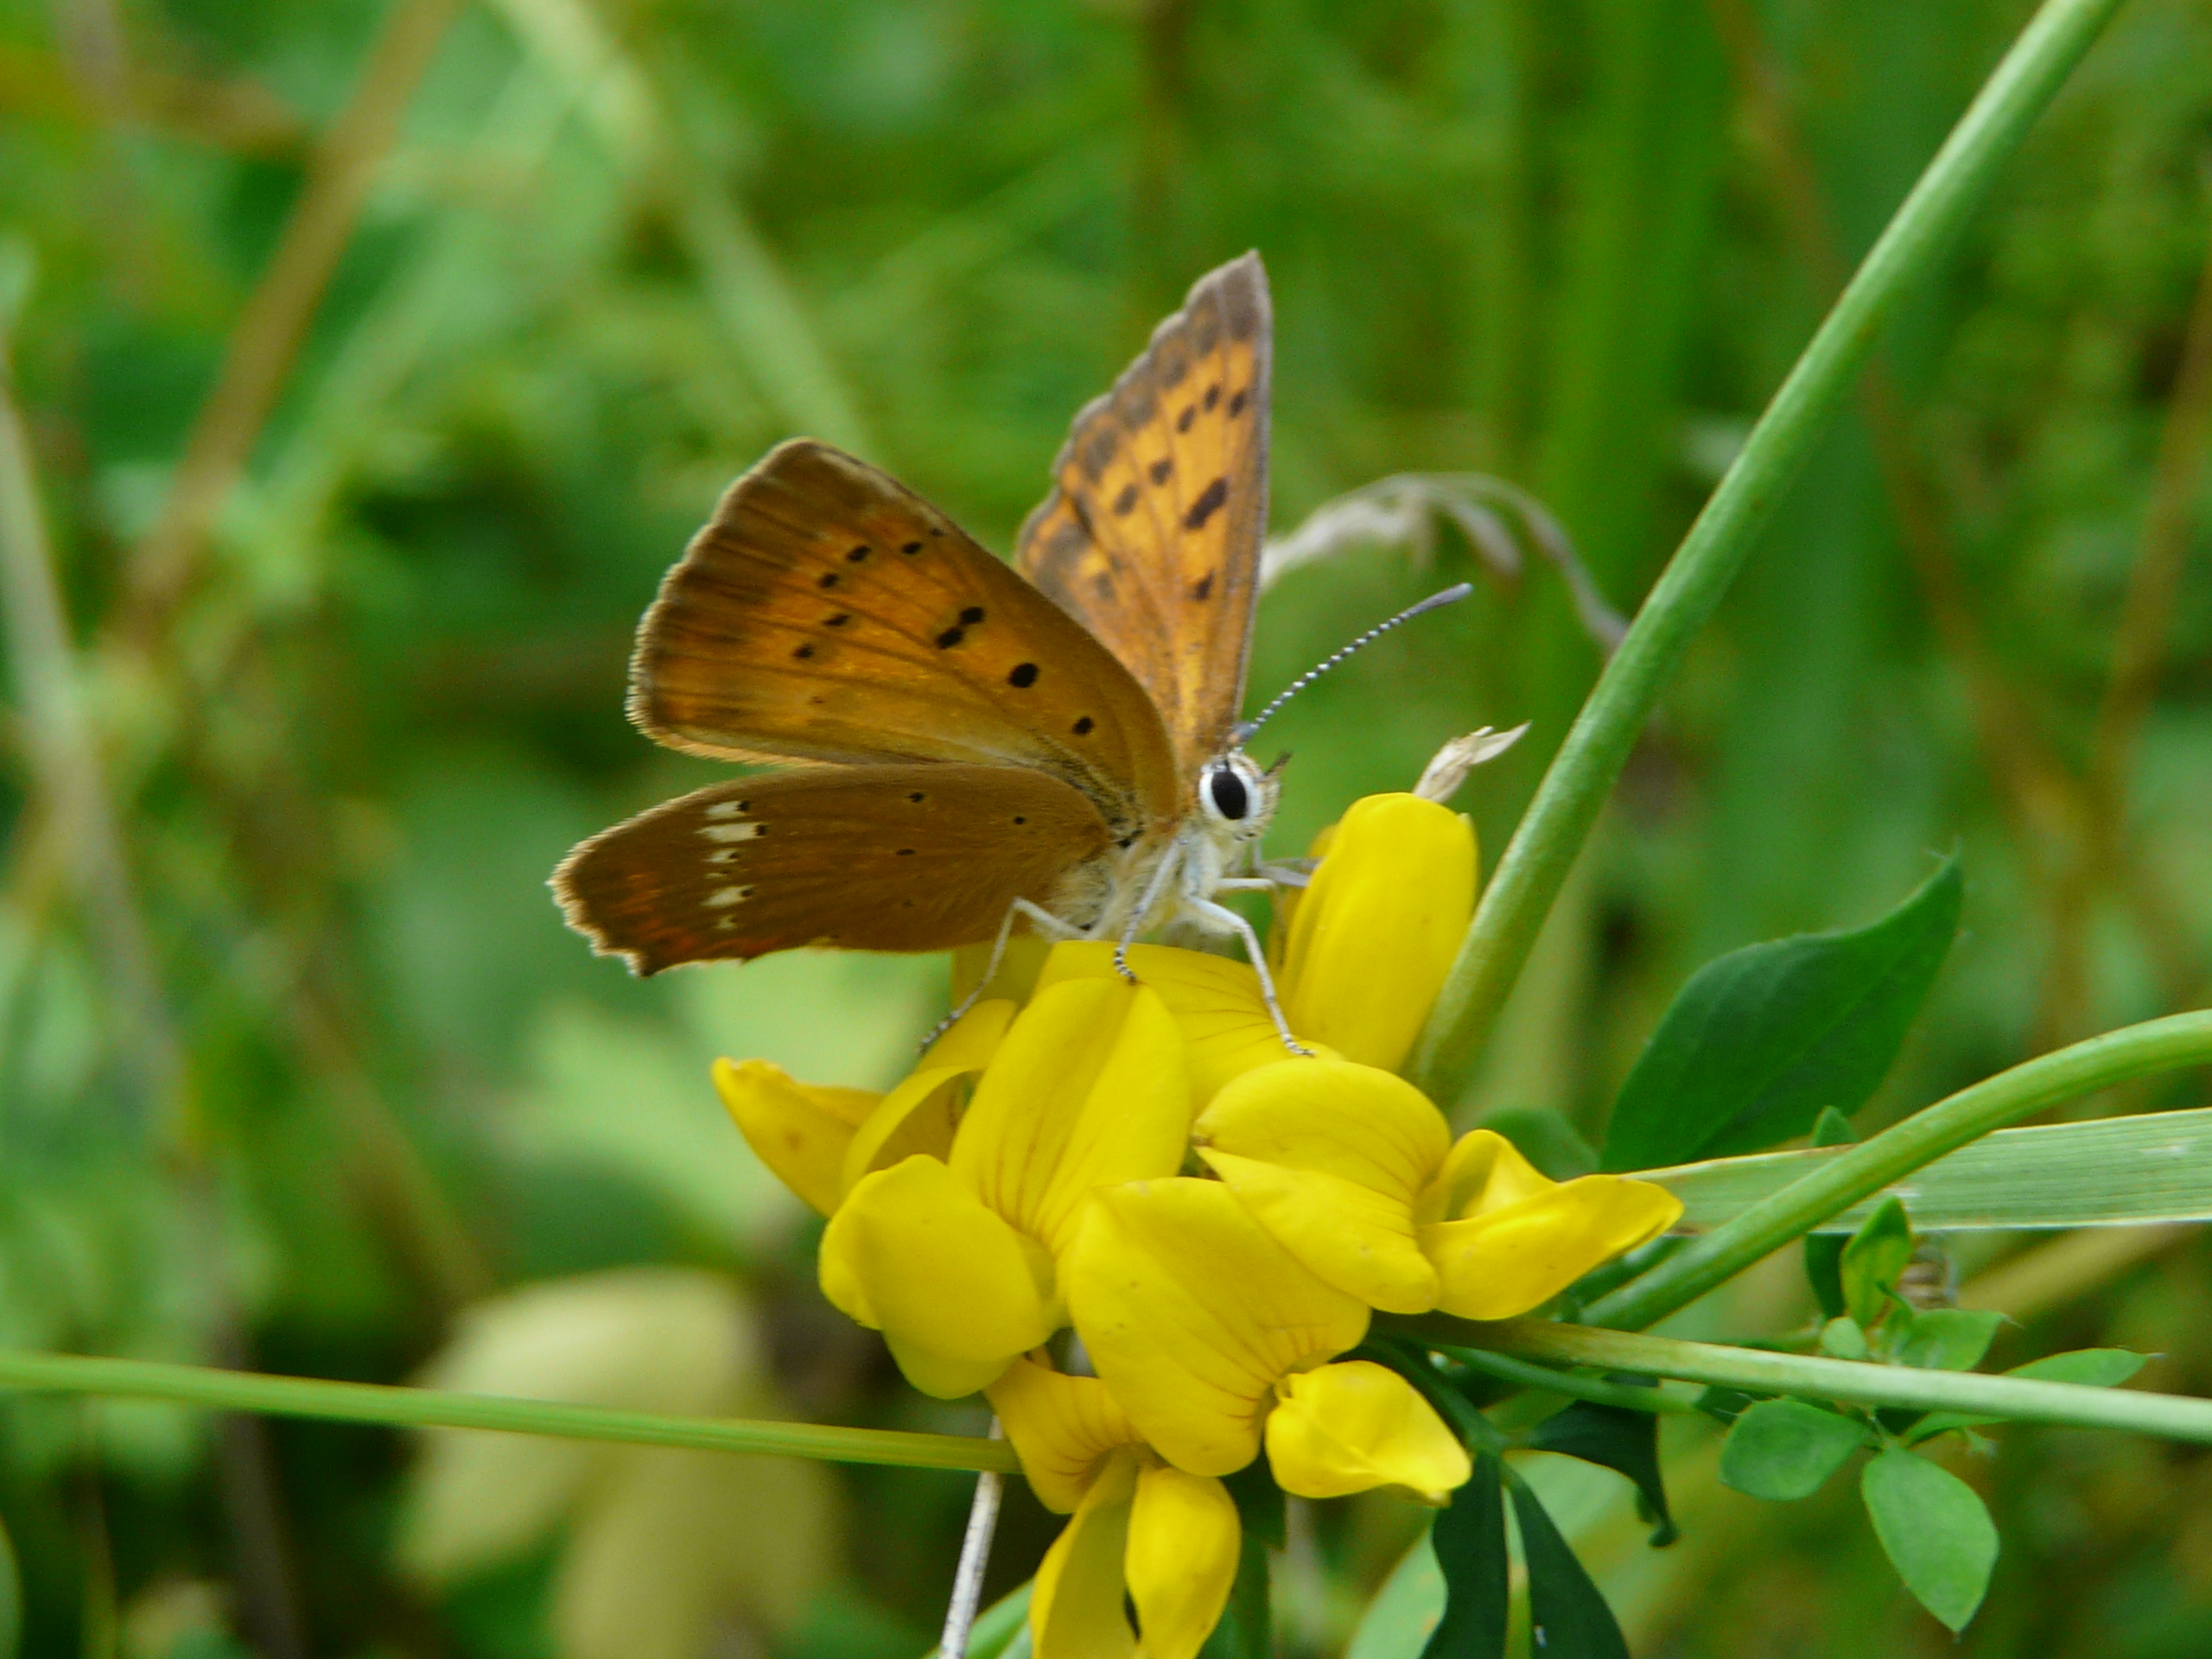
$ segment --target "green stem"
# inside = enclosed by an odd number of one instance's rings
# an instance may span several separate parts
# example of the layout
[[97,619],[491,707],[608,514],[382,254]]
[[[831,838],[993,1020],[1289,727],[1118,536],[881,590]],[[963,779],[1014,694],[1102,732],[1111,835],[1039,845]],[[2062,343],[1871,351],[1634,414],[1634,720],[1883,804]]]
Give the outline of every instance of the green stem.
[[1556,1370],[1490,1350],[1437,1344],[1435,1350],[1469,1369],[1523,1389],[1544,1391],[1598,1404],[1658,1414],[1686,1414],[1698,1409],[1693,1402],[1656,1389],[1616,1383]]
[[1584,705],[1490,880],[1408,1072],[1435,1098],[1453,1097],[1521,970],[1541,925],[1657,696],[1694,634],[1713,611],[1903,296],[1927,275],[2038,115],[2118,6],[2120,0],[2045,0],[1897,212],[1782,385],[1649,595]]
[[1479,1324],[1432,1315],[1408,1322],[1432,1342],[1484,1348],[1550,1363],[1624,1370],[1763,1394],[1796,1394],[1874,1406],[1920,1410],[1960,1410],[1980,1416],[2072,1427],[2126,1429],[2195,1443],[2212,1444],[2212,1400],[1967,1372],[1933,1370],[1760,1351],[1529,1319]]
[[221,1409],[394,1427],[467,1428],[715,1451],[790,1455],[823,1460],[953,1470],[1014,1471],[1019,1467],[1010,1445],[981,1438],[836,1427],[791,1422],[677,1417],[544,1402],[383,1385],[277,1376],[152,1362],[0,1351],[0,1389],[141,1397]]
[[1651,1272],[1591,1304],[1583,1317],[1587,1325],[1637,1330],[1681,1307],[1773,1250],[1905,1175],[1996,1128],[2047,1107],[2135,1077],[2212,1062],[2212,1011],[2171,1015],[2094,1038],[2024,1063],[1949,1096],[1855,1146],[1668,1257]]

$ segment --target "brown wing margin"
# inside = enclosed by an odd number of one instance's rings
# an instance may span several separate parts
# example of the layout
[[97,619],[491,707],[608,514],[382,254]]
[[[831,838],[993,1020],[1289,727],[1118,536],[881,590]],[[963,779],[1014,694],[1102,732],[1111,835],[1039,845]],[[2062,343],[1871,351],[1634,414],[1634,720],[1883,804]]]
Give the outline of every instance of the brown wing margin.
[[1054,469],[1055,488],[1023,525],[1015,566],[1108,645],[1152,697],[1166,724],[1186,787],[1203,760],[1221,750],[1242,704],[1266,521],[1272,320],[1267,279],[1258,255],[1249,253],[1201,278],[1112,390],[1078,414]]
[[914,765],[804,769],[715,785],[654,808],[579,845],[556,871],[552,884],[567,920],[602,954],[622,955],[640,975],[690,963],[753,957],[809,944],[898,952],[937,950],[992,938],[1016,896],[1071,912],[1069,883],[1111,845],[1108,827],[1083,794],[1048,776],[1018,767]]

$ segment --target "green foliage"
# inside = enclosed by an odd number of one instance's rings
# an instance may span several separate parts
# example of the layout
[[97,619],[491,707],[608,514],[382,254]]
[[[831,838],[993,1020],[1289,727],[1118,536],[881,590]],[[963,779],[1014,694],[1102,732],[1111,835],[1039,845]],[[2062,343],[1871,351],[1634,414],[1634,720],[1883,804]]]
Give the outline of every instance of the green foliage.
[[1536,1649],[1552,1659],[1628,1659],[1628,1648],[1611,1608],[1528,1483],[1510,1467],[1504,1471],[1527,1567],[1532,1637]]
[[1430,1544],[1442,1574],[1446,1597],[1441,1615],[1421,1651],[1421,1659],[1503,1659],[1507,1636],[1510,1574],[1503,1491],[1504,1465],[1494,1452],[1475,1453],[1473,1473],[1431,1526]]
[[1727,1484],[1751,1496],[1773,1501],[1792,1501],[1812,1496],[1868,1439],[1865,1427],[1853,1418],[1797,1400],[1786,1398],[1755,1402],[1735,1419],[1723,1447],[1719,1475]]
[[1902,1204],[1893,1198],[1885,1201],[1848,1241],[1840,1258],[1839,1271],[1844,1304],[1851,1317],[1863,1329],[1873,1327],[1891,1309],[1897,1280],[1912,1258],[1915,1242]]
[[1848,1115],[1865,1103],[1886,1074],[1947,954],[1958,924],[1964,885],[1955,854],[1890,915],[1867,927],[1747,947],[1713,962],[1693,976],[1662,1019],[1616,1100],[1604,1150],[1604,1168],[1629,1171],[1754,1151],[1808,1132],[1824,1109]]
[[1861,1492],[1877,1537],[1905,1585],[1929,1611],[1955,1632],[1962,1630],[1982,1602],[1999,1551],[1998,1533],[1980,1497],[1958,1477],[1913,1452],[1892,1447],[1870,1460],[1862,1474]]
[[[1808,1235],[1802,1243],[1804,1270],[1823,1317],[1832,1319],[1844,1313],[1845,1300],[1840,1273],[1840,1259],[1847,1240],[1832,1234]],[[1812,1144],[1817,1147],[1849,1144],[1856,1138],[1847,1117],[1832,1107],[1823,1108],[1813,1128]]]
[[[1669,1509],[1657,1446],[1657,1418],[1655,1413],[1580,1400],[1544,1419],[1529,1437],[1531,1449],[1558,1452],[1612,1469],[1634,1483],[1644,1516],[1656,1523],[1649,1541],[1656,1548],[1674,1542],[1678,1535]],[[1616,1376],[1613,1381],[1646,1381]]]

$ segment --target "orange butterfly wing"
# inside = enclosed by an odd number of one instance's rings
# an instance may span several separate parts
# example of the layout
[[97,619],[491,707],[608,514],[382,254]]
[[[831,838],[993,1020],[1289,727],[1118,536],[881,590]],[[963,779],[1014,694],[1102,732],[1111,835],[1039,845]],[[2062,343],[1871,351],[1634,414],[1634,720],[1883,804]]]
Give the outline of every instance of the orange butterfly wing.
[[1242,704],[1266,518],[1272,314],[1263,267],[1250,253],[1203,277],[1109,394],[1081,410],[1054,467],[1055,488],[1022,528],[1014,565],[1107,645],[1149,694],[1167,727],[1185,781],[1223,747]]
[[1027,768],[1070,786],[1089,799],[1116,839],[1141,833],[1173,814],[1182,789],[1160,715],[1121,663],[1065,613],[925,502],[884,474],[825,444],[803,439],[781,445],[734,485],[667,579],[642,624],[632,666],[631,717],[650,735],[677,748],[728,760],[780,760],[863,765],[920,761]]
[[1018,896],[1077,918],[1088,899],[1083,873],[1110,844],[1108,827],[1084,794],[1046,773],[1002,766],[906,765],[804,768],[715,785],[656,807],[577,846],[555,874],[554,888],[569,922],[605,953],[624,955],[641,975],[688,962],[751,957],[809,944],[886,951],[926,951],[991,938]]

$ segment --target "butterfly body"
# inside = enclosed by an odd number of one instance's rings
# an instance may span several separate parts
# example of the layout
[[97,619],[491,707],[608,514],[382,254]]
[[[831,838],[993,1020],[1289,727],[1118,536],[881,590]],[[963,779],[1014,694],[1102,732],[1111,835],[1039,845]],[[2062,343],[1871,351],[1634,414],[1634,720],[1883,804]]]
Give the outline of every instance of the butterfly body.
[[571,925],[640,972],[817,944],[881,950],[932,950],[1001,937],[1016,916],[1055,936],[1128,939],[1150,929],[1250,933],[1214,896],[1238,884],[1274,804],[1274,783],[1235,743],[1264,529],[1269,321],[1264,273],[1249,255],[1203,278],[1113,390],[1078,415],[1047,499],[1025,525],[1013,567],[996,560],[938,510],[871,466],[812,440],[784,443],[736,483],[667,578],[641,626],[632,667],[631,718],[658,742],[719,759],[785,766],[665,803],[581,844],[556,873],[554,886]]

